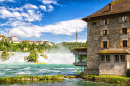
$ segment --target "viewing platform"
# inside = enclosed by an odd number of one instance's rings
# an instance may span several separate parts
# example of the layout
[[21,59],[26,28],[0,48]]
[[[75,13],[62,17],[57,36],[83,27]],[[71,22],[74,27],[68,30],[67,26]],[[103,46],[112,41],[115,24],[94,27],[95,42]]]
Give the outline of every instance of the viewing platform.
[[73,65],[78,66],[80,66],[86,68],[87,66],[87,48],[76,48],[74,52],[73,53],[75,56],[75,63],[74,61]]

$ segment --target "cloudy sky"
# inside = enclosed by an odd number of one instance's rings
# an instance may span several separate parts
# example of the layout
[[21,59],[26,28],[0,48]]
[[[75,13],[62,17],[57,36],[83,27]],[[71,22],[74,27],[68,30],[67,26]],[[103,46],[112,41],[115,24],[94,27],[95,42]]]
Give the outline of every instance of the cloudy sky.
[[78,32],[78,41],[83,42],[85,42],[87,39],[87,23],[81,20],[81,18],[85,17],[97,11],[113,0],[0,0],[0,34],[7,36],[8,36],[8,30],[9,32],[9,36],[18,36],[19,40],[32,40],[36,41],[43,40],[47,40],[51,42],[57,43],[64,42],[70,42],[70,41],[74,42],[76,38],[75,37],[76,28]]

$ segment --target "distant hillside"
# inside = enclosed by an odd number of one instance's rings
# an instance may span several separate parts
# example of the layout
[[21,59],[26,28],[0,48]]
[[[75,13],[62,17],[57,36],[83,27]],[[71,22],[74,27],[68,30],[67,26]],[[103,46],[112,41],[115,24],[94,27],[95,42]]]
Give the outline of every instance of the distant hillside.
[[79,42],[75,43],[77,42],[63,42],[56,45],[58,46],[63,46],[71,50],[72,52],[75,48],[86,47],[87,47],[87,40],[86,43]]

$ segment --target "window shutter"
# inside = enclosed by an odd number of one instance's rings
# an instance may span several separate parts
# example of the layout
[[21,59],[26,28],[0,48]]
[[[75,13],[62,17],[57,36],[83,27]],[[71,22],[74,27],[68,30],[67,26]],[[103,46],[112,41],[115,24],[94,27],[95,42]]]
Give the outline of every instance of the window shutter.
[[101,41],[100,44],[100,48],[103,49],[103,41]]
[[100,19],[100,25],[103,25],[103,19]]
[[128,40],[127,43],[127,47],[130,48],[130,40]]
[[119,19],[119,23],[122,23],[122,17],[120,15]]
[[109,48],[109,41],[107,41],[107,48]]
[[107,24],[109,24],[109,18],[107,18]]
[[109,36],[109,30],[107,30],[107,36]]
[[100,36],[103,36],[103,30],[100,30]]
[[130,32],[130,28],[127,28],[127,33],[129,36]]
[[120,34],[122,34],[122,28],[120,28],[119,31]]
[[127,14],[127,22],[129,22],[129,16]]
[[122,40],[120,40],[120,48],[122,48]]

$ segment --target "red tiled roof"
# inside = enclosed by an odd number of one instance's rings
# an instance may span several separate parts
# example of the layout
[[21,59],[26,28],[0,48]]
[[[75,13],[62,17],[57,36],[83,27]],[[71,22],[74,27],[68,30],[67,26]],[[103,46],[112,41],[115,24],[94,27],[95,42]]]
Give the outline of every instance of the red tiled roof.
[[[113,1],[111,2],[103,8],[100,10],[96,12],[91,15],[84,18],[82,19],[86,21],[89,19],[97,17],[109,15],[121,13],[130,12],[130,0],[116,0],[118,1]],[[110,12],[109,8],[109,4],[113,5],[112,6],[112,10]]]
[[1,38],[3,36],[1,35],[0,35]]
[[16,36],[11,36],[14,37],[18,37]]

